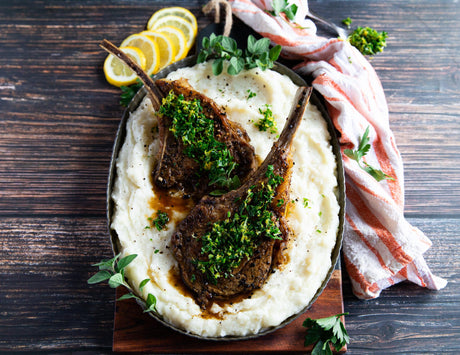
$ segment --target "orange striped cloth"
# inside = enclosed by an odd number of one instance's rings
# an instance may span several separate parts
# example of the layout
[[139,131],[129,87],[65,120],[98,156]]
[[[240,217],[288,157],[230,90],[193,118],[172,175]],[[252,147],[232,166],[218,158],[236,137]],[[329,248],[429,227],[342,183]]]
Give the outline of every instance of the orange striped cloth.
[[[346,177],[346,219],[344,231],[343,252],[346,267],[356,296],[363,299],[377,298],[383,289],[404,280],[409,280],[421,286],[439,290],[446,285],[446,281],[432,274],[422,255],[431,245],[430,240],[418,229],[409,224],[403,214],[404,203],[403,168],[402,161],[389,126],[388,108],[381,84],[373,68],[361,53],[347,42],[337,38],[329,39],[317,36],[315,24],[307,19],[308,4],[306,0],[289,1],[298,5],[298,10],[294,21],[270,15],[266,10],[272,10],[271,0],[230,0],[233,14],[273,43],[283,45],[283,56],[304,60],[294,68],[300,74],[314,77],[313,86],[325,98],[330,115],[336,128],[341,133],[340,142]],[[369,130],[371,149],[364,158],[367,163],[395,179],[378,182],[343,153],[345,148],[356,149],[367,126]]]

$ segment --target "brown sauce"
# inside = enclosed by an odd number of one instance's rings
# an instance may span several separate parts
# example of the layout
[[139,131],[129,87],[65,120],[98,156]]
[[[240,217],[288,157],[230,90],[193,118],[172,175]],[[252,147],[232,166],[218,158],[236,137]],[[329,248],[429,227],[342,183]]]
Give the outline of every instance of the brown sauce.
[[149,207],[156,211],[160,210],[166,213],[171,217],[171,212],[188,213],[192,208],[194,204],[193,200],[189,198],[187,199],[180,196],[176,196],[172,195],[167,191],[159,188],[154,185],[153,190],[155,194],[154,198],[150,199],[149,203]]

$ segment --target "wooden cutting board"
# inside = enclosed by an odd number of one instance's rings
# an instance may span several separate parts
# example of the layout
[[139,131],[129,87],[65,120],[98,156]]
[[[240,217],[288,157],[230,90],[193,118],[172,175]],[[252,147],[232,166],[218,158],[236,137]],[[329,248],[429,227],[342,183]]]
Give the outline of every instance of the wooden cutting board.
[[[115,312],[113,342],[113,352],[181,353],[254,353],[271,352],[306,353],[312,350],[312,346],[304,347],[305,328],[301,325],[307,317],[320,318],[334,315],[343,312],[342,282],[341,269],[336,267],[328,284],[320,296],[308,311],[284,327],[270,334],[250,340],[238,341],[211,341],[201,340],[184,335],[164,326],[148,315],[143,313],[139,305],[132,299],[116,302]],[[126,292],[118,288],[117,299]],[[339,352],[344,354],[346,346]]]

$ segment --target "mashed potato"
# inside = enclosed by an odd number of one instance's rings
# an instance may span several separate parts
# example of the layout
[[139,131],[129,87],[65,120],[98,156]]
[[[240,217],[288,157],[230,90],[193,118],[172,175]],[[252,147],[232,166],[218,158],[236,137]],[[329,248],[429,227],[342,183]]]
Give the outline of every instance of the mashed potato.
[[[170,247],[170,238],[178,222],[185,217],[190,206],[168,209],[170,220],[165,230],[159,231],[152,226],[151,219],[155,218],[160,198],[153,188],[151,176],[159,143],[158,138],[157,122],[149,99],[145,99],[127,121],[127,134],[117,160],[116,179],[112,195],[115,206],[111,227],[118,233],[121,255],[138,254],[137,258],[127,267],[126,276],[135,289],[145,277],[151,280],[143,290],[143,298],[152,293],[157,299],[157,311],[165,321],[188,332],[205,337],[242,336],[253,334],[278,325],[288,317],[301,311],[310,301],[324,280],[331,266],[331,253],[336,243],[339,220],[339,206],[336,195],[337,185],[335,156],[332,151],[327,125],[317,108],[310,103],[293,143],[293,159],[294,163],[291,186],[291,201],[288,206],[288,222],[294,235],[288,242],[286,263],[272,273],[262,287],[254,292],[252,297],[229,303],[214,303],[210,311],[203,313],[190,294],[180,285],[177,264]],[[190,68],[181,69],[168,75],[169,79],[187,78],[192,86],[214,100],[225,109],[230,119],[237,122],[245,128],[261,161],[266,157],[278,135],[259,131],[255,124],[262,116],[258,110],[269,103],[280,133],[290,110],[297,87],[289,78],[274,71],[255,69],[233,76],[224,73],[217,77],[213,75],[210,63],[203,63]]]

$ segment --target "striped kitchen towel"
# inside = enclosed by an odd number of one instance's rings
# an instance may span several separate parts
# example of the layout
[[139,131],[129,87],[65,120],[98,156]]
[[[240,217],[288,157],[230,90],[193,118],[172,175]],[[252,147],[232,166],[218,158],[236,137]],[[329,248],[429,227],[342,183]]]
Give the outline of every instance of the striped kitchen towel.
[[[313,76],[313,86],[326,100],[329,113],[336,128],[340,133],[340,143],[346,178],[346,218],[344,231],[343,252],[346,267],[356,296],[364,299],[377,298],[383,289],[404,280],[409,280],[421,286],[436,290],[445,287],[446,281],[432,274],[422,255],[431,245],[430,240],[418,229],[409,224],[403,214],[404,203],[403,168],[402,161],[389,126],[388,108],[381,84],[373,68],[361,53],[346,41],[337,38],[329,39],[317,36],[315,24],[307,19],[308,0],[289,1],[299,6],[293,22],[284,17],[273,16],[267,12],[272,10],[271,0],[229,0],[233,13],[262,36],[269,38],[273,44],[281,44],[284,57],[300,59],[304,61],[294,68],[299,74]],[[344,149],[356,149],[367,127],[369,127],[370,150],[364,158],[365,162],[395,179],[377,181],[344,153]]]

